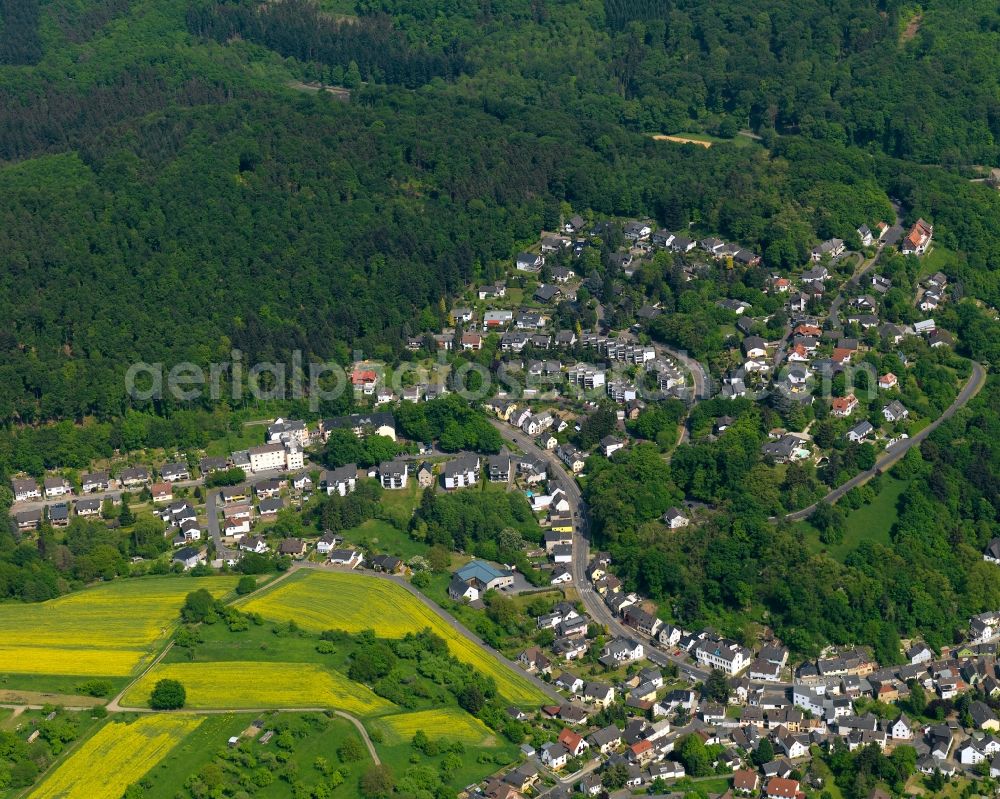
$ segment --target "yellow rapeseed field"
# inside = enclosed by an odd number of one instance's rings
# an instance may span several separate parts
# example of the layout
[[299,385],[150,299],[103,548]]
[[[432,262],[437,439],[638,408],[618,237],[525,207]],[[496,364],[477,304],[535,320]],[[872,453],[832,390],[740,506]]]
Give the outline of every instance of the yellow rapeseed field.
[[480,720],[457,708],[442,708],[388,716],[378,719],[374,724],[386,732],[386,740],[391,743],[409,742],[418,730],[422,730],[432,739],[445,738],[451,740],[459,740],[467,744],[478,745],[483,743],[492,733]]
[[311,572],[285,580],[273,589],[256,596],[241,608],[278,621],[294,620],[303,628],[312,630],[341,629],[351,633],[373,628],[378,636],[393,638],[428,628],[446,640],[452,654],[481,673],[493,677],[501,695],[516,704],[537,704],[545,701],[545,696],[531,682],[507,667],[489,653],[454,630],[437,614],[401,586],[389,581],[351,573],[325,573]]
[[176,679],[186,688],[186,707],[192,709],[237,708],[300,708],[311,707],[340,709],[353,714],[365,716],[392,711],[396,706],[376,695],[366,687],[350,680],[342,674],[315,664],[270,662],[226,661],[202,663],[160,663],[133,685],[123,698],[122,704],[127,707],[148,706],[149,696],[158,679]]
[[77,749],[47,778],[29,795],[29,799],[119,799],[129,785],[138,781],[169,753],[172,748],[200,725],[203,719],[188,715],[159,714],[143,716],[131,723],[112,722],[106,725]]
[[148,657],[154,644],[165,637],[178,618],[178,612],[188,592],[204,587],[219,597],[233,588],[236,578],[174,578],[168,577],[116,581],[39,604],[0,605],[0,672],[36,673],[49,675],[128,676]]

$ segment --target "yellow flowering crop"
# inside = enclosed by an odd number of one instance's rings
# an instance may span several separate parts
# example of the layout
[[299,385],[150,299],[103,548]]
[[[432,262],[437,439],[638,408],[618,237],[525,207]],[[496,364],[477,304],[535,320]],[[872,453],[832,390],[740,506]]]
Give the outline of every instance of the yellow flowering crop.
[[160,761],[186,736],[198,727],[203,719],[186,715],[159,714],[143,716],[131,723],[110,722],[77,749],[29,795],[29,799],[119,799],[129,785],[138,781]]
[[452,629],[440,616],[404,588],[390,581],[351,573],[310,573],[287,580],[247,602],[242,609],[258,613],[267,618],[280,621],[294,620],[303,628],[313,630],[341,629],[351,633],[373,628],[380,637],[396,638],[428,628],[446,640],[452,655],[481,673],[493,677],[499,693],[509,701],[519,704],[540,704],[546,697],[529,681],[500,662],[488,652]]
[[315,664],[298,663],[233,661],[189,663],[160,663],[128,690],[121,703],[127,707],[148,706],[149,695],[158,680],[175,679],[182,683],[186,691],[186,707],[193,709],[230,708],[334,708],[358,715],[371,715],[394,710],[395,706],[363,686],[334,671]]

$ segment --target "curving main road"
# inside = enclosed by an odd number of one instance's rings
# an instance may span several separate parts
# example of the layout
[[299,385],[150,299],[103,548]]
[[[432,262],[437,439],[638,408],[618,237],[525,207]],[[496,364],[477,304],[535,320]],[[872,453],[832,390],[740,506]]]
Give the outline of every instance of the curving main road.
[[[577,482],[553,452],[541,448],[523,431],[495,419],[489,420],[506,441],[514,444],[524,452],[543,459],[549,465],[550,483],[561,487],[566,493],[576,525],[573,541],[573,556],[571,567],[575,586],[588,615],[596,622],[607,628],[612,635],[643,640],[646,645],[646,656],[652,662],[660,666],[675,664],[681,673],[694,681],[705,680],[709,675],[709,671],[671,654],[654,648],[650,638],[623,624],[594,590],[586,574],[586,568],[589,561],[589,525],[584,501]],[[778,688],[781,683],[769,683]]]

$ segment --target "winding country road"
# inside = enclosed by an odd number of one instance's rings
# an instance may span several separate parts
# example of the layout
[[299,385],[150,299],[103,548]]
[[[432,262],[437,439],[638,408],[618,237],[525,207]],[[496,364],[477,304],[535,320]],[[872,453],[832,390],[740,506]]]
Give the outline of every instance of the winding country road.
[[912,447],[920,444],[943,423],[955,415],[958,410],[966,405],[985,386],[986,370],[981,364],[973,362],[971,375],[951,405],[936,419],[920,431],[887,449],[872,468],[856,475],[844,483],[836,487],[820,500],[805,508],[785,515],[784,519],[790,521],[800,521],[808,517],[821,502],[835,503],[852,489],[865,483],[876,475],[885,472],[903,458]]

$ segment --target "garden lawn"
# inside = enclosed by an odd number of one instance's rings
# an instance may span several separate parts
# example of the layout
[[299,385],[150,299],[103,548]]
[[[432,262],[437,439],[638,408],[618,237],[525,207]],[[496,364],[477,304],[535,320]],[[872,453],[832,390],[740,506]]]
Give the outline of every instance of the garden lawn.
[[427,549],[426,545],[416,542],[407,534],[389,522],[381,519],[371,519],[358,526],[344,531],[342,534],[345,540],[372,550],[379,553],[390,554],[406,560],[415,555],[422,555],[426,553]]
[[303,628],[317,631],[340,629],[350,633],[373,629],[378,637],[396,638],[428,628],[447,641],[450,651],[456,658],[495,680],[499,693],[509,701],[518,704],[535,705],[545,702],[546,696],[524,677],[512,671],[487,651],[451,627],[444,619],[404,588],[391,581],[349,573],[311,573],[298,574],[243,604],[240,609],[257,613],[266,618],[283,621],[294,620]]
[[134,684],[123,697],[122,704],[128,707],[148,707],[150,693],[160,679],[177,679],[185,687],[187,698],[185,707],[195,709],[333,708],[363,716],[388,712],[396,708],[393,704],[377,696],[368,688],[352,681],[340,673],[315,664],[247,661],[224,661],[212,663],[160,663]]
[[107,724],[78,748],[29,794],[29,799],[119,799],[130,784],[137,782],[184,738],[201,724],[202,719],[194,716],[174,714],[146,715],[130,723],[112,722]]
[[175,626],[186,594],[200,588],[206,588],[219,598],[235,586],[235,578],[162,577],[115,581],[38,604],[0,604],[0,630],[4,631],[0,645],[0,669],[2,673],[123,677],[132,674],[149,658],[156,643],[166,638]]

